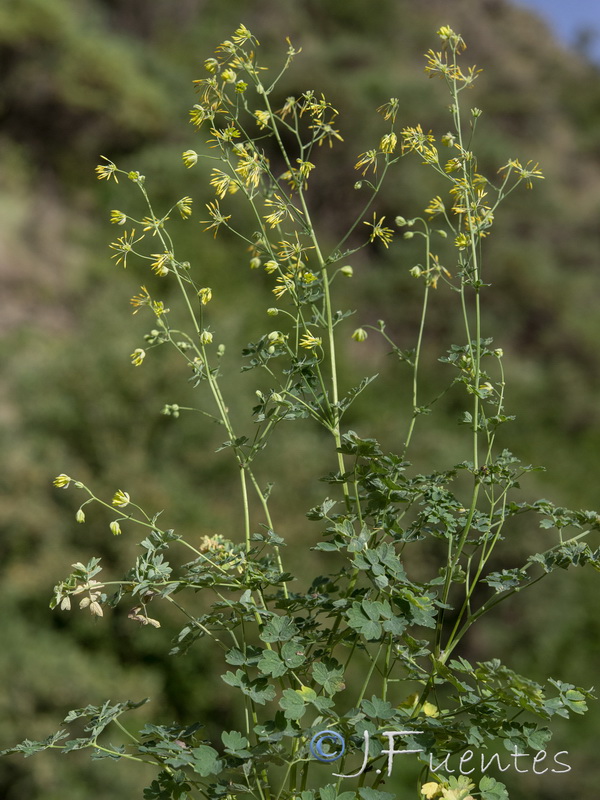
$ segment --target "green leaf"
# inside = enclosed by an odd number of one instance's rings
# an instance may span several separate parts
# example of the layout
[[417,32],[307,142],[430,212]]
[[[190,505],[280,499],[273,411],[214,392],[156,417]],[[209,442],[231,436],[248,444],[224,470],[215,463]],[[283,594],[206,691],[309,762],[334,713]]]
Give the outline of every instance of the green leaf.
[[373,695],[370,700],[362,700],[361,707],[370,718],[389,719],[395,715],[395,710],[389,702],[377,697]]
[[288,668],[294,669],[303,664],[306,659],[303,649],[304,645],[302,640],[298,639],[294,639],[283,644],[281,648],[281,657]]
[[193,770],[203,777],[218,774],[222,768],[222,763],[218,757],[218,752],[213,748],[207,745],[201,745],[191,750],[194,757]]
[[[363,600],[362,604],[358,602],[354,601],[351,607],[346,613],[349,626],[358,632],[368,640],[374,640],[380,638],[383,629],[377,620],[372,618],[372,614],[373,610],[369,601]],[[370,609],[368,614],[366,609]]]
[[258,670],[264,675],[268,675],[274,677],[279,677],[287,672],[287,668],[276,652],[269,650],[265,650],[262,654],[257,664]]
[[275,688],[271,685],[269,685],[266,679],[262,678],[250,681],[246,675],[242,670],[237,670],[235,674],[229,671],[222,675],[221,678],[227,684],[241,689],[242,692],[258,703],[262,705],[275,698]]
[[221,739],[227,751],[240,757],[246,757],[250,755],[249,751],[246,749],[249,745],[249,740],[238,731],[224,732],[221,733]]
[[436,609],[433,601],[433,597],[425,593],[418,595],[408,589],[404,589],[401,593],[402,600],[407,601],[407,613],[411,618],[412,624],[420,625],[425,627],[434,628],[436,623]]
[[368,787],[360,787],[358,790],[360,797],[364,800],[395,800],[396,796],[397,795],[381,791]]
[[279,701],[279,705],[284,712],[286,719],[295,720],[301,719],[305,712],[306,708],[306,702],[297,690],[285,689],[282,696]]
[[355,796],[355,792],[346,791],[338,794],[335,784],[329,784],[320,788],[319,792],[321,800],[354,800]]
[[481,800],[509,800],[509,795],[505,785],[501,783],[492,777],[484,776],[479,783],[479,787],[481,794]]
[[504,569],[500,572],[491,573],[482,580],[486,583],[498,593],[517,587],[527,578],[527,573],[521,568],[515,568],[511,569]]
[[343,677],[344,669],[333,660],[328,662],[315,662],[312,666],[312,673],[315,680],[319,685],[323,686],[324,690],[328,695],[332,695],[344,689],[345,685],[343,681]]
[[371,459],[383,455],[378,442],[374,439],[369,438],[365,439],[361,439],[354,431],[349,431],[342,436],[341,443],[339,450],[343,454],[359,456],[364,458]]
[[[20,753],[26,758],[50,747],[59,741],[64,739],[69,735],[64,731],[60,730],[42,741],[25,740],[19,744],[7,749],[0,751],[0,756],[12,754]],[[89,739],[84,739],[83,742],[88,743]]]
[[288,641],[298,633],[298,629],[291,618],[287,616],[273,615],[266,624],[260,634],[260,638],[265,642]]

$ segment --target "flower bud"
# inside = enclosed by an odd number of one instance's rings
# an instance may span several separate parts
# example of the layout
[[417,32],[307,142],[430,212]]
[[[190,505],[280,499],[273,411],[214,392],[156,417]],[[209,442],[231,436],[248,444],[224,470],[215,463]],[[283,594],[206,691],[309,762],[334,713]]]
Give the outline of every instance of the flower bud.
[[90,612],[94,615],[100,617],[104,616],[103,615],[103,611],[100,605],[97,601],[94,601],[90,603]]
[[279,314],[279,309],[274,307],[271,307],[267,309],[267,315],[271,316],[275,316]]
[[111,532],[116,536],[121,534],[122,532],[118,520],[117,522],[116,520],[111,522],[109,527],[110,527]]
[[85,521],[85,514],[82,509],[81,507],[77,512],[76,515],[76,521],[79,523],[84,523]]
[[235,83],[237,78],[236,74],[231,68],[225,68],[221,74],[221,78],[224,82],[229,83]]
[[118,210],[112,210],[111,212],[110,219],[111,223],[120,225],[124,225],[127,220],[127,215],[122,212]]
[[367,331],[362,328],[357,328],[352,335],[352,339],[358,342],[364,342],[368,337]]
[[344,276],[348,277],[352,277],[353,275],[353,267],[349,265],[348,265],[341,267],[340,271]]
[[145,351],[141,348],[137,348],[131,355],[131,360],[133,365],[138,366],[142,364],[144,360],[146,355]]
[[198,155],[196,151],[192,150],[187,150],[182,154],[182,158],[184,165],[188,168],[190,168],[196,164],[198,160]]
[[200,341],[202,345],[204,345],[212,343],[213,339],[213,335],[210,331],[206,330],[203,330],[200,336]]

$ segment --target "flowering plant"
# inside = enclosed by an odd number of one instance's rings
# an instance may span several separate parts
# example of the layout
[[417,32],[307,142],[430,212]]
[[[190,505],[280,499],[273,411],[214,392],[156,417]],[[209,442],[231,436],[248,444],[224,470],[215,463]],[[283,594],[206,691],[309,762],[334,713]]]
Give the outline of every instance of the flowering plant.
[[[186,364],[201,399],[199,411],[225,431],[223,447],[238,466],[243,535],[190,536],[160,526],[158,511],[146,512],[122,488],[105,501],[78,480],[61,473],[54,484],[84,493],[75,519],[84,524],[86,507],[98,503],[115,514],[109,526],[114,536],[142,529],[141,553],[124,578],[102,578],[99,558],[75,564],[70,575],[56,586],[51,606],[67,611],[76,603],[96,617],[128,600],[130,619],[159,629],[161,601],[177,610],[184,622],[170,652],[181,656],[207,637],[223,654],[223,679],[244,705],[239,730],[222,730],[220,742],[204,740],[199,724],[147,725],[133,735],[120,718],[141,703],[128,701],[70,710],[64,722],[83,721],[83,735],[72,738],[62,729],[42,742],[26,741],[4,753],[90,749],[93,755],[155,764],[158,773],[143,795],[149,800],[191,797],[323,800],[392,800],[381,787],[390,770],[354,769],[368,756],[381,767],[401,750],[384,749],[377,736],[397,731],[421,766],[416,796],[449,800],[501,800],[509,796],[505,785],[489,775],[453,777],[448,758],[461,757],[501,746],[518,757],[527,749],[544,753],[552,717],[584,713],[591,692],[551,678],[546,687],[509,669],[498,658],[472,664],[461,653],[461,644],[474,625],[503,601],[559,568],[589,564],[600,570],[600,552],[586,544],[587,534],[600,529],[599,514],[518,499],[519,480],[532,469],[498,444],[500,428],[514,418],[506,414],[503,352],[484,331],[483,308],[488,287],[485,248],[500,203],[522,183],[528,190],[542,176],[537,164],[511,159],[500,170],[497,184],[481,173],[473,146],[480,109],[464,110],[463,92],[477,79],[478,69],[461,67],[464,40],[447,26],[439,29],[440,50],[426,53],[426,72],[445,81],[450,94],[451,131],[439,136],[417,125],[397,129],[399,100],[393,97],[378,108],[387,126],[378,144],[357,157],[355,190],[364,194],[363,208],[333,247],[316,225],[310,190],[320,146],[342,143],[337,112],[324,95],[311,91],[276,102],[278,80],[299,52],[290,42],[281,74],[269,83],[257,58],[258,40],[243,24],[205,63],[207,76],[195,82],[199,97],[190,114],[194,127],[209,131],[208,149],[185,150],[182,161],[190,169],[208,160],[215,197],[207,203],[203,229],[215,236],[226,230],[248,250],[249,268],[266,272],[273,298],[265,316],[278,319],[277,329],[261,331],[241,352],[242,370],[259,370],[268,384],[251,407],[253,433],[230,412],[222,377],[228,367],[211,307],[214,293],[196,266],[179,259],[169,227],[171,214],[190,219],[194,201],[186,195],[165,211],[155,210],[143,174],[121,169],[107,157],[97,168],[98,179],[128,179],[138,188],[144,209],[138,214],[113,209],[110,221],[126,229],[111,245],[117,265],[141,258],[158,278],[175,283],[184,304],[183,322],[144,285],[130,303],[151,316],[153,327],[130,357],[138,367],[160,346],[173,347]],[[263,482],[264,452],[282,423],[301,420],[323,428],[331,443],[331,470],[324,478],[329,492],[306,516],[315,523],[313,549],[321,552],[329,574],[297,581],[285,561],[286,519],[273,519],[269,497],[280,488]],[[338,282],[353,278],[352,257],[370,244],[396,248],[400,238],[423,240],[423,260],[409,269],[422,290],[422,311],[414,348],[402,349],[391,337],[384,321],[346,333],[349,310],[336,310]],[[469,458],[420,473],[410,463],[418,427],[436,400],[423,397],[420,370],[430,294],[445,285],[465,336],[438,359],[454,372],[448,386],[458,388]],[[361,346],[369,336],[381,336],[410,375],[410,409],[400,452],[390,452],[375,439],[347,428],[347,411],[377,376],[348,387],[339,368],[343,336]],[[441,188],[419,217],[395,219],[395,228],[374,208],[382,184],[405,157],[416,157],[438,176]],[[494,554],[509,534],[513,519],[524,514],[537,515],[543,528],[555,533],[545,550],[507,568],[495,569]],[[252,211],[253,231],[237,224],[227,202],[237,193]],[[428,547],[438,561],[416,570],[414,559]],[[192,599],[199,591],[213,600],[200,614]],[[188,409],[169,403],[162,412],[175,418]],[[124,735],[117,745],[104,734],[110,728]],[[337,762],[334,781],[321,764]]]

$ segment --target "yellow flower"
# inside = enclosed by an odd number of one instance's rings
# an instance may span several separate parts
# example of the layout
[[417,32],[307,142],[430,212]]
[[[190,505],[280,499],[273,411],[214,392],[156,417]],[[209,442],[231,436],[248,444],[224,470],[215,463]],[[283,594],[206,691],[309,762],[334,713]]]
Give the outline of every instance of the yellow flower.
[[539,167],[538,163],[534,163],[529,160],[524,168],[518,159],[510,159],[505,166],[501,167],[498,171],[508,170],[507,179],[512,170],[516,171],[520,179],[526,181],[526,188],[531,189],[533,185],[531,178],[541,179],[545,179]]
[[212,223],[205,219],[200,222],[205,223],[210,222],[204,230],[205,231],[214,228],[214,236],[216,237],[220,225],[226,223],[231,217],[231,215],[224,216],[221,212],[217,201],[206,204],[209,214],[212,219]]
[[212,128],[210,132],[216,144],[212,146],[217,146],[221,142],[232,142],[236,138],[241,137],[241,133],[234,125],[230,125],[222,129]]
[[267,340],[270,345],[283,344],[285,340],[284,334],[280,331],[271,331],[267,336]]
[[[189,113],[190,115],[190,120],[195,127],[200,128],[204,121],[208,119],[213,120],[213,113],[205,107],[199,104],[195,104]],[[183,156],[184,163],[188,168],[192,166],[197,162],[198,156],[195,151],[189,150],[184,153]]]
[[112,500],[112,505],[123,508],[127,506],[130,502],[130,496],[128,493],[121,490],[118,490],[115,494]]
[[178,201],[176,204],[182,218],[185,219],[189,218],[191,215],[192,197],[186,196]]
[[370,168],[372,168],[375,174],[377,170],[377,151],[373,149],[360,154],[359,158],[354,167],[356,169],[364,168],[361,175],[365,175]]
[[121,534],[122,532],[118,520],[117,522],[116,520],[111,522],[109,527],[110,527],[111,532],[116,536]]
[[444,167],[444,171],[448,174],[455,172],[461,169],[462,165],[461,160],[457,158],[453,158],[446,163]]
[[213,169],[211,173],[211,177],[209,182],[215,189],[217,196],[222,200],[228,193],[232,194],[238,191],[239,185],[231,176],[218,169]]
[[466,49],[466,44],[460,35],[455,33],[449,26],[443,26],[436,32],[444,44],[444,45],[448,44],[453,51],[460,52]]
[[59,488],[67,488],[72,480],[70,477],[63,473],[56,477],[53,482],[53,485]]
[[[247,41],[254,38],[252,34],[246,26],[241,23],[232,36],[233,42],[239,45],[243,45]],[[258,44],[257,40],[254,41]]]
[[257,121],[259,128],[263,129],[268,127],[271,121],[269,113],[265,110],[259,109],[254,112],[254,115]]
[[393,240],[393,230],[382,225],[385,219],[385,215],[378,220],[375,213],[373,215],[373,223],[365,222],[363,223],[373,228],[368,241],[372,242],[376,239],[379,239],[387,249],[389,247],[389,243]]
[[352,339],[358,342],[364,342],[368,337],[368,333],[362,328],[357,328],[352,335]]
[[461,233],[456,236],[454,241],[455,245],[459,250],[463,250],[469,246],[470,242],[469,237],[465,233]]
[[237,77],[235,72],[232,69],[228,68],[222,71],[221,76],[221,80],[227,83],[234,83]]
[[309,332],[307,332],[301,337],[300,342],[300,346],[311,350],[321,345],[323,340],[319,337],[316,337]]
[[276,297],[280,298],[288,291],[294,288],[294,284],[291,278],[287,276],[279,276],[276,280],[276,287],[272,290]]
[[202,305],[208,304],[212,298],[212,289],[208,287],[203,287],[205,288],[200,289],[198,293]]
[[406,127],[401,132],[403,140],[403,148],[410,152],[415,151],[423,157],[425,163],[438,163],[438,153],[436,147],[434,146],[435,138],[431,132],[425,134],[420,124],[415,127]]
[[377,109],[378,112],[383,114],[385,120],[391,119],[393,123],[395,121],[399,106],[399,102],[398,98],[391,98],[388,102],[384,104]]
[[388,154],[392,154],[397,146],[397,135],[393,132],[383,136],[380,143],[379,148],[381,152]]
[[151,298],[147,289],[145,286],[141,286],[141,294],[131,298],[130,303],[137,308],[133,313],[134,315],[139,311],[141,307],[146,306],[151,306],[152,302]]
[[239,162],[234,171],[244,180],[245,185],[249,188],[257,188],[263,171],[263,167],[258,153],[247,152],[245,149],[240,152],[238,151]]
[[138,347],[131,355],[132,364],[136,366],[140,366],[143,362],[145,358],[146,354],[144,350]]
[[142,224],[146,224],[142,231],[153,231],[152,235],[155,236],[160,230],[164,228],[164,223],[169,219],[168,216],[159,219],[159,218],[147,216],[142,219]]
[[204,345],[212,343],[213,339],[213,335],[210,331],[206,330],[205,330],[201,333],[200,338],[201,344]]
[[102,164],[95,167],[95,171],[99,180],[105,179],[109,180],[112,176],[118,184],[118,179],[116,174],[117,170],[116,164],[115,164],[107,158],[103,156],[100,157],[105,160],[107,164]]
[[278,194],[274,194],[274,198],[265,200],[265,205],[275,209],[269,214],[264,217],[265,221],[273,228],[281,222],[287,217],[291,218],[292,216],[289,208],[289,204]]
[[144,234],[135,240],[135,229],[132,229],[130,233],[125,232],[122,236],[118,238],[116,242],[110,244],[109,247],[117,251],[117,253],[111,257],[116,259],[117,264],[122,263],[125,269],[127,265],[127,257],[133,250],[133,246],[144,238]]
[[425,213],[429,214],[431,218],[441,213],[445,210],[444,204],[440,196],[436,196],[431,200],[429,204],[425,209]]
[[156,260],[151,265],[152,270],[159,276],[164,277],[169,273],[169,266],[172,265],[172,253],[166,252],[162,254],[150,254]]
[[116,224],[123,225],[127,220],[127,215],[122,212],[118,210],[112,210],[111,213],[110,220],[112,224]]
[[422,785],[421,789],[421,793],[428,800],[432,800],[440,795],[442,791],[442,788],[440,784],[436,782],[429,782]]
[[186,150],[182,155],[182,159],[185,166],[189,169],[197,163],[198,159],[198,153],[193,150]]

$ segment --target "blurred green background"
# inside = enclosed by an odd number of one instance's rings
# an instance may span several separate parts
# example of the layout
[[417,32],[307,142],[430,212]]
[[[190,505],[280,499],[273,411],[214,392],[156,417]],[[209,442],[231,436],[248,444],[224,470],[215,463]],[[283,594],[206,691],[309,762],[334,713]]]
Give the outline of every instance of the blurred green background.
[[[600,72],[583,54],[559,49],[540,18],[503,0],[259,0],[3,0],[0,8],[0,268],[2,277],[0,421],[3,460],[0,501],[0,747],[53,732],[68,709],[105,700],[153,698],[137,716],[163,722],[200,720],[216,732],[235,716],[211,649],[202,646],[183,660],[166,657],[176,623],[165,618],[161,631],[140,629],[119,612],[95,622],[86,614],[49,612],[51,589],[75,561],[101,555],[107,569],[121,572],[136,554],[135,542],[112,538],[100,510],[83,526],[75,524],[76,496],[51,487],[53,476],[66,471],[108,495],[122,487],[150,510],[166,509],[164,520],[193,537],[217,532],[237,539],[238,514],[227,453],[213,455],[222,435],[191,415],[177,420],[159,414],[165,403],[194,403],[184,367],[162,350],[140,369],[132,369],[129,353],[142,344],[149,320],[131,316],[130,296],[151,279],[134,263],[125,272],[110,260],[110,208],[134,209],[135,187],[97,182],[93,171],[101,154],[147,175],[152,197],[167,207],[187,193],[195,200],[194,221],[180,225],[178,250],[215,290],[219,340],[237,353],[257,330],[265,332],[269,286],[247,268],[247,256],[233,239],[204,235],[196,221],[210,196],[204,168],[186,171],[179,156],[186,148],[203,149],[205,140],[187,122],[203,60],[242,21],[259,37],[266,62],[279,63],[287,36],[304,50],[281,86],[282,97],[310,88],[324,92],[339,110],[344,145],[318,155],[319,175],[311,191],[323,237],[333,241],[360,200],[352,190],[356,155],[378,143],[383,127],[375,109],[393,95],[400,98],[400,123],[445,132],[450,126],[443,86],[424,77],[422,53],[435,44],[438,26],[450,23],[468,41],[467,57],[485,69],[470,97],[483,111],[478,150],[481,171],[491,176],[510,157],[539,161],[547,178],[531,192],[519,191],[501,208],[486,250],[493,288],[486,306],[486,327],[506,354],[508,409],[518,420],[503,431],[504,442],[527,463],[544,464],[548,471],[526,483],[525,493],[576,508],[596,508],[600,417],[600,314]],[[466,644],[466,656],[500,659],[541,682],[550,675],[587,687],[594,684],[600,649],[597,574],[576,571],[552,576],[531,595],[505,607]],[[414,282],[407,274],[418,252],[400,239],[388,252],[373,247],[354,258],[349,305],[362,304],[349,326],[345,365],[351,376],[386,371],[376,389],[364,395],[347,423],[381,440],[385,450],[399,446],[406,429],[397,404],[409,378],[372,336],[361,348],[348,338],[354,326],[384,318],[400,347],[412,347],[419,311]],[[7,800],[68,800],[140,797],[146,774],[126,766],[45,754],[30,760],[13,757],[0,761],[0,795]],[[266,480],[278,475],[274,508],[302,570],[328,570],[308,548],[319,534],[303,514],[327,493],[316,478],[333,468],[327,440],[309,423],[292,426],[278,439],[279,455]],[[516,797],[596,799],[600,704],[585,717],[553,726],[552,752],[568,750],[572,772],[563,776],[508,776]],[[414,216],[439,188],[416,161],[404,159],[376,205],[380,214]],[[420,431],[417,454],[427,469],[443,468],[463,458],[453,403],[447,402]],[[450,297],[442,289],[434,299],[425,355],[426,382],[433,392],[442,378],[436,360],[450,344],[454,325],[446,310]],[[252,426],[247,412],[259,375],[230,383],[241,425]],[[540,532],[524,526],[515,559],[540,542]]]

